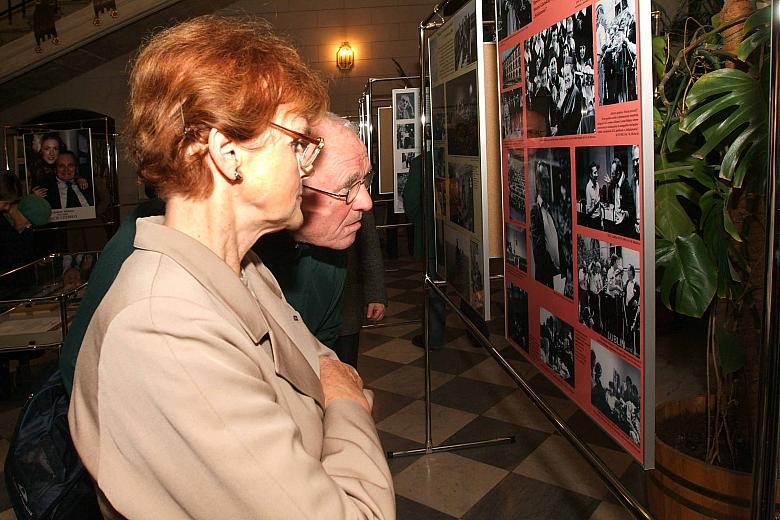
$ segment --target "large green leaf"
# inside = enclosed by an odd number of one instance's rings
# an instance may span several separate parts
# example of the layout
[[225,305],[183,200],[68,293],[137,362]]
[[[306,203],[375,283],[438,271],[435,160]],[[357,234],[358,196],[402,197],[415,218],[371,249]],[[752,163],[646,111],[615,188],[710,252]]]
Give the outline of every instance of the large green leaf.
[[656,234],[665,239],[672,241],[680,235],[687,235],[697,228],[679,201],[678,196],[697,202],[699,196],[692,187],[683,181],[674,181],[657,185],[655,193],[656,215]]
[[739,70],[724,68],[705,74],[695,83],[686,97],[686,101],[691,110],[683,119],[680,125],[680,130],[688,134],[698,129],[704,137],[705,143],[693,156],[702,159],[715,150],[725,151],[719,177],[732,182],[735,187],[740,187],[748,170],[750,160],[766,152],[766,143],[767,101],[758,80]]
[[652,38],[653,62],[653,66],[658,77],[662,77],[664,74],[668,57],[666,49],[666,41],[664,36],[657,36]]
[[674,241],[658,240],[657,245],[656,262],[660,268],[660,290],[663,304],[678,313],[695,317],[702,317],[716,293],[717,271],[710,252],[701,237],[694,233],[684,236],[679,236]]
[[759,47],[769,42],[770,35],[771,11],[771,5],[758,10],[749,17],[743,26],[743,32],[747,35],[738,47],[737,55],[741,60],[745,60]]

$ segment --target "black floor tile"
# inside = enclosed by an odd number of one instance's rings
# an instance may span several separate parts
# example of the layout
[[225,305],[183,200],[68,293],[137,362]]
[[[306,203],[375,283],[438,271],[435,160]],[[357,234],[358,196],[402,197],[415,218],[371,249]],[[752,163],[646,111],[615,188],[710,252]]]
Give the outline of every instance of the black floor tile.
[[410,397],[404,396],[378,389],[371,389],[374,394],[374,402],[372,412],[372,416],[377,423],[388,417],[413,402],[415,399]]
[[457,377],[438,388],[431,393],[431,402],[441,405],[478,414],[483,413],[507,396],[516,390],[513,388],[465,378]]
[[573,520],[588,519],[600,502],[589,497],[516,474],[509,474],[467,513],[461,518],[468,520],[502,519],[523,520]]
[[456,518],[439,511],[428,507],[422,504],[400,496],[396,496],[397,520],[451,520]]
[[413,280],[405,278],[400,278],[389,281],[385,284],[387,288],[404,289],[414,289],[422,286],[421,281]]
[[370,356],[364,356],[360,355],[358,359],[358,372],[365,384],[368,384],[377,379],[403,366],[402,364]]
[[[431,366],[432,370],[458,375],[476,365],[486,359],[488,355],[476,351],[470,352],[454,349],[443,348],[442,350],[431,353]],[[424,368],[424,356],[411,364],[423,368]]]
[[564,394],[545,374],[539,373],[529,381],[530,386],[538,393],[547,396],[559,398],[565,397]]
[[[360,332],[360,338],[359,351],[364,352],[372,349],[385,343],[393,338],[389,336],[376,333],[377,332],[369,332],[368,329]],[[382,329],[371,329],[378,331]]]
[[[383,448],[386,453],[399,451],[419,449],[423,447],[420,443],[379,430],[378,432]],[[392,475],[397,475],[417,460],[420,456],[408,456],[388,457],[387,461]]]
[[450,444],[465,443],[502,437],[515,436],[515,442],[510,444],[491,445],[483,447],[458,450],[457,454],[461,456],[510,471],[515,468],[550,435],[546,433],[481,416],[476,418],[463,428],[446,440],[443,444]]

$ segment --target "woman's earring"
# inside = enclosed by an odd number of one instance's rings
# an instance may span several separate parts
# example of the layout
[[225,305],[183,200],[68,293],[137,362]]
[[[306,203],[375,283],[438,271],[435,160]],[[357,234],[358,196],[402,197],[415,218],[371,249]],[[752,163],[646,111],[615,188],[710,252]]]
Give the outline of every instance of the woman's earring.
[[243,178],[242,177],[238,170],[236,168],[233,175],[234,181],[239,181]]

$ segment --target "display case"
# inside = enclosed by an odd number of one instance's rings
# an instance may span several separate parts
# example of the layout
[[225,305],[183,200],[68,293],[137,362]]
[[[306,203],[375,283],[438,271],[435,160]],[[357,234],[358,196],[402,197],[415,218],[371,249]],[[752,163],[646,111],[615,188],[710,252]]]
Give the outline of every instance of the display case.
[[0,275],[0,352],[7,352],[57,348],[61,346],[76,308],[99,254],[95,251],[70,254],[53,254],[4,273]]

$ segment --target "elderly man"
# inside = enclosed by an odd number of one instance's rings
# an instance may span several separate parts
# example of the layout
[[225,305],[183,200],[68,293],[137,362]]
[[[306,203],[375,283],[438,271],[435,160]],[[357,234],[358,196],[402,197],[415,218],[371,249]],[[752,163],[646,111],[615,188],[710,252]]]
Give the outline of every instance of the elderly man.
[[87,183],[82,180],[80,186],[78,175],[78,166],[76,155],[69,151],[61,151],[56,161],[56,176],[49,179],[42,187],[46,188],[46,198],[52,209],[57,209],[93,206],[92,193],[87,188]]
[[[301,206],[305,223],[291,236],[283,232],[269,240],[264,240],[254,248],[276,276],[288,302],[300,313],[307,326],[320,340],[337,337],[340,324],[339,298],[343,290],[346,273],[346,254],[342,251],[353,243],[360,224],[362,213],[372,208],[372,202],[366,188],[370,184],[369,163],[365,148],[354,133],[336,115],[328,115],[312,129],[312,134],[323,136],[326,146],[315,164],[315,175],[305,180]],[[158,200],[141,206],[126,218],[119,230],[106,246],[93,272],[86,292],[62,349],[60,368],[66,389],[70,393],[75,365],[81,343],[92,316],[127,258],[133,251],[136,218],[163,213],[165,208]]]

